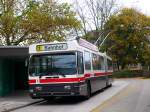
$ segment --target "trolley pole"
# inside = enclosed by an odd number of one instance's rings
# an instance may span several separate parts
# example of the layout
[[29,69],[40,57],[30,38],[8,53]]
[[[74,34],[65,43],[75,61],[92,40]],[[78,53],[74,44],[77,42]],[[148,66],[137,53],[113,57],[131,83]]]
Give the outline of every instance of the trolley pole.
[[[108,37],[113,31],[110,31],[105,37],[101,43],[100,44],[99,48],[103,45],[105,41]],[[94,45],[98,45],[97,44],[101,37],[104,33],[103,31],[101,34],[94,44]]]
[[108,33],[103,40],[100,45],[99,48],[101,48],[101,47],[104,43],[105,41],[112,32],[112,31]]

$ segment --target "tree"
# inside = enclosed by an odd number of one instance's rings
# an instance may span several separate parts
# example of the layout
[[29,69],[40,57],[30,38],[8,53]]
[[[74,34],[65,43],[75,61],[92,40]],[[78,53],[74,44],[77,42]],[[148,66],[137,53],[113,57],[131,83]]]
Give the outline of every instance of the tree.
[[116,12],[118,8],[116,4],[116,0],[83,0],[85,1],[81,4],[77,1],[79,0],[75,0],[76,10],[77,13],[81,21],[82,25],[81,31],[83,32],[80,32],[84,35],[85,39],[91,42],[96,41],[98,39],[102,32],[106,32],[104,30],[104,25],[111,15],[115,13]]
[[75,14],[72,10],[71,12],[71,7],[68,3],[59,4],[53,0],[38,0],[40,1],[28,0],[1,0],[0,3],[0,10],[1,8],[0,17],[0,33],[1,43],[4,45],[18,45],[31,43],[39,41],[47,41],[45,42],[56,40],[63,40],[67,35],[73,28],[79,28],[80,26],[80,22],[75,18]]
[[150,54],[149,47],[149,42],[147,38],[150,34],[150,30],[146,28],[150,26],[150,18],[140,12],[139,13],[136,9],[132,9],[124,8],[118,13],[110,17],[110,18],[105,25],[105,29],[112,32],[111,36],[109,38],[104,47],[105,51],[107,48],[107,51],[113,58],[116,62],[122,66],[122,70],[126,65],[131,64],[135,64],[140,63],[144,65],[145,64],[147,60],[146,59],[150,58],[149,52]]

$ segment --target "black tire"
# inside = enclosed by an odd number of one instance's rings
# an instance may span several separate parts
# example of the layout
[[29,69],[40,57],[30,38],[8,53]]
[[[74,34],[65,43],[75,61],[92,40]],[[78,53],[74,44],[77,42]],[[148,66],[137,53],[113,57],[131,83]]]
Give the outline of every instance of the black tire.
[[110,81],[108,75],[106,78],[106,88],[109,87]]
[[44,97],[43,99],[47,101],[50,101],[54,99],[56,97]]
[[106,87],[104,88],[107,88],[109,86],[108,81],[107,79],[106,83]]
[[33,99],[39,99],[41,98],[34,97],[30,97]]
[[111,81],[110,83],[109,81],[109,79],[106,83],[106,88],[109,87],[113,86],[112,85]]
[[91,87],[90,82],[87,82],[87,90],[86,94],[85,99],[89,99],[91,96]]
[[110,83],[109,86],[110,88],[112,85],[112,83]]

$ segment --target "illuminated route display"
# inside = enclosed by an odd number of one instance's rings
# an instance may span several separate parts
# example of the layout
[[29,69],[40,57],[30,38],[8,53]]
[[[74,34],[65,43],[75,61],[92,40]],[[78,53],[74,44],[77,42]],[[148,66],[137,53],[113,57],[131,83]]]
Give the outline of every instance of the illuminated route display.
[[60,43],[58,44],[51,44],[41,45],[37,45],[36,47],[36,51],[49,51],[62,50],[66,50],[68,48],[66,43]]

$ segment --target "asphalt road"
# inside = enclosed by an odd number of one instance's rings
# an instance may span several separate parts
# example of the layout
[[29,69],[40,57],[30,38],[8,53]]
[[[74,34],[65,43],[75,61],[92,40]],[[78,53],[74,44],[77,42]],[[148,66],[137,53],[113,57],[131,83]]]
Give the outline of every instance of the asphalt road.
[[116,94],[122,90],[129,84],[128,81],[124,81],[116,80],[118,81],[114,81],[113,86],[102,91],[96,93],[88,100],[84,100],[83,98],[79,97],[70,97],[62,98],[58,98],[49,102],[46,101],[26,107],[16,110],[12,111],[15,112],[89,112],[97,107],[105,101],[109,99]]
[[88,100],[84,100],[81,98],[59,98],[49,102],[44,101],[44,102],[27,107],[16,110],[13,112],[150,112],[150,79],[121,79],[123,80],[119,80],[115,81],[112,87],[105,90],[106,91],[96,93]]
[[150,79],[129,79],[131,80],[127,80],[130,82],[128,86],[122,91],[116,95],[113,96],[113,97],[106,101],[101,105],[94,109],[92,112],[150,112]]

